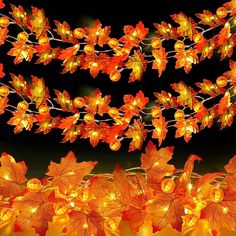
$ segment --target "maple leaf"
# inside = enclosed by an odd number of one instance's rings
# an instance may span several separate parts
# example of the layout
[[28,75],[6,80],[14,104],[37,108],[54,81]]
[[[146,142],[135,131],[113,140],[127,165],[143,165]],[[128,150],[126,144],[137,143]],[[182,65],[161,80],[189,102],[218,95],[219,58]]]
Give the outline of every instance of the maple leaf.
[[192,88],[188,86],[184,83],[182,81],[178,83],[171,84],[171,86],[174,90],[180,94],[177,98],[177,101],[180,105],[185,106],[189,106],[190,109],[194,108],[193,107],[194,97],[196,93]]
[[27,94],[29,89],[29,85],[28,87],[27,83],[22,75],[15,76],[17,75],[10,73],[12,80],[11,82],[10,80],[10,83],[14,88],[18,94],[28,95]]
[[184,67],[184,71],[188,74],[192,67],[192,64],[197,64],[199,62],[197,54],[199,52],[196,49],[190,48],[187,50],[181,50],[176,53],[175,58],[177,58],[176,64],[175,67],[177,69],[183,67]]
[[159,77],[161,77],[162,72],[165,70],[166,66],[166,65],[168,61],[166,58],[166,56],[169,54],[165,52],[165,48],[161,47],[160,49],[156,50],[152,50],[152,54],[154,57],[155,58],[153,62],[152,69],[157,69],[158,71]]
[[58,58],[59,59],[66,61],[70,60],[73,56],[75,56],[78,51],[80,46],[78,45],[80,44],[75,44],[74,46],[70,47],[67,48],[60,51],[60,54]]
[[37,52],[37,56],[39,57],[36,62],[36,64],[43,63],[45,65],[49,64],[50,63],[52,59],[56,59],[58,56],[60,49],[58,48],[50,48],[52,47],[48,44],[44,45],[37,45],[35,48]]
[[24,110],[20,110],[22,111],[16,111],[12,112],[13,116],[7,123],[15,126],[14,131],[14,133],[18,133],[22,131],[23,129],[28,130],[28,131],[32,129],[33,125],[33,123],[37,121],[35,117],[31,114],[26,113]]
[[91,211],[87,213],[86,213],[82,211],[72,211],[68,214],[70,219],[65,225],[63,232],[69,234],[73,232],[77,232],[79,235],[83,236],[92,235],[105,236],[102,225],[103,219],[101,215],[95,211]]
[[190,38],[191,41],[192,39],[193,33],[195,29],[195,24],[193,20],[185,15],[184,13],[180,12],[179,14],[175,14],[171,15],[171,17],[174,21],[180,25],[177,29],[177,33],[181,36],[184,37],[186,36]]
[[73,34],[73,32],[72,32],[68,23],[64,21],[65,22],[61,23],[58,21],[54,21],[54,22],[56,26],[58,28],[53,30],[61,37],[61,39],[65,42],[71,42],[75,41]]
[[160,23],[162,24],[154,23],[154,26],[157,30],[154,32],[157,33],[159,35],[164,36],[165,39],[176,38],[177,36],[176,32],[176,28],[172,27],[172,25],[163,21]]
[[199,131],[198,126],[196,122],[197,122],[196,120],[190,117],[186,120],[181,120],[176,123],[175,127],[177,128],[175,136],[177,138],[184,136],[184,140],[187,142],[189,142],[192,137],[192,133],[197,133]]
[[144,109],[149,100],[148,98],[144,96],[144,93],[140,90],[135,96],[135,97],[131,95],[124,95],[124,102],[125,104],[121,106],[120,111],[127,112],[131,112],[131,114],[136,115],[137,115],[141,112],[140,111]]
[[132,140],[130,144],[128,152],[133,151],[137,149],[140,150],[142,146],[143,142],[146,138],[147,130],[144,129],[144,123],[142,123],[138,120],[134,120],[134,124],[133,125],[129,127],[128,131],[125,133],[126,137],[131,138]]
[[8,39],[8,35],[7,35],[9,31],[8,30],[7,28],[0,28],[0,45],[4,44],[6,42],[4,41],[7,37]]
[[94,45],[97,44],[102,47],[105,43],[106,45],[109,39],[109,35],[111,31],[110,26],[107,26],[103,28],[102,29],[102,25],[100,21],[98,20],[96,20],[93,25],[93,27],[85,27],[86,37],[85,41],[87,41],[89,45],[90,44]]
[[101,116],[103,116],[103,114],[108,112],[109,108],[109,104],[111,99],[111,96],[109,95],[105,95],[107,96],[102,97],[102,94],[100,90],[98,89],[96,89],[93,94],[93,96],[89,97],[90,96],[85,96],[85,102],[87,106],[86,106],[85,110],[90,113],[94,114],[98,113]]
[[225,190],[224,193],[224,198],[222,201],[218,202],[212,202],[207,205],[201,212],[201,219],[205,219],[207,220],[209,224],[209,228],[210,228],[214,235],[222,229],[225,228],[231,230],[235,230],[236,228],[236,197],[235,192],[231,192],[230,190]]
[[97,77],[98,74],[100,70],[102,71],[109,62],[109,56],[106,54],[104,53],[100,53],[102,54],[96,55],[97,54],[86,55],[84,59],[84,62],[81,67],[83,69],[89,69],[91,74],[93,78]]
[[50,200],[50,196],[51,195],[46,192],[38,192],[36,193],[32,192],[28,192],[23,196],[19,198],[15,198],[13,204],[13,208],[19,210],[19,215],[18,215],[16,220],[16,224],[21,231],[24,231],[29,230],[33,228],[40,236],[45,236],[46,232],[48,228],[48,223],[52,221],[53,215],[55,215],[53,207],[53,203]]
[[183,221],[181,216],[185,215],[184,214],[184,209],[183,205],[179,199],[172,193],[166,193],[158,192],[151,201],[151,203],[147,203],[146,209],[147,213],[151,215],[153,230],[153,232],[159,231],[166,227],[169,223],[175,230],[181,231],[182,227],[182,223]]
[[224,23],[225,20],[223,19],[218,18],[217,16],[210,11],[208,10],[203,10],[203,13],[199,13],[195,15],[200,19],[200,23],[199,21],[200,24],[211,26],[209,27],[214,28],[219,25],[223,23]]
[[0,0],[0,9],[1,9],[5,7],[5,3],[4,5],[3,0]]
[[214,97],[220,94],[222,94],[226,91],[224,90],[226,89],[218,87],[217,85],[213,83],[209,80],[205,79],[203,79],[203,83],[199,82],[195,83],[195,85],[201,89],[199,92],[200,93],[207,94],[211,96],[212,97]]
[[67,72],[70,72],[71,74],[75,72],[80,64],[81,64],[82,58],[83,60],[83,55],[78,55],[80,56],[73,56],[69,59],[71,60],[64,60],[62,66],[64,66],[64,68],[62,72],[61,73],[63,74]]
[[[210,128],[212,126],[214,119],[215,118],[217,113],[216,114],[216,109],[211,109],[203,111],[203,113],[198,115],[200,115],[200,117],[199,117],[202,123],[200,127],[200,129],[204,129],[206,127]],[[198,117],[197,118],[198,120]]]
[[48,114],[38,114],[34,117],[37,119],[37,125],[39,126],[35,132],[35,133],[39,133],[43,132],[43,134],[47,134],[54,128],[58,127],[60,119],[58,117],[54,118],[53,119],[50,115],[50,113],[46,113]]
[[29,17],[26,12],[23,8],[24,7],[20,6],[16,7],[16,6],[11,4],[10,7],[11,5],[12,12],[9,12],[12,16],[18,25],[25,26],[27,26],[29,21]]
[[3,64],[0,63],[0,78],[2,78],[6,75],[5,74],[3,71]]
[[96,163],[97,162],[85,162],[77,163],[76,158],[73,152],[71,150],[66,156],[62,158],[60,164],[54,163],[56,162],[51,161],[49,166],[46,175],[53,178],[52,182],[52,186],[56,186],[59,187],[60,192],[61,192],[65,194],[69,191],[68,190],[77,188],[83,179],[85,175],[89,174],[94,167]]
[[144,27],[144,25],[141,21],[136,25],[135,29],[133,26],[129,25],[124,26],[124,30],[123,28],[125,35],[121,38],[121,42],[127,43],[125,44],[137,45],[143,40],[144,40],[149,31],[149,29]]
[[73,116],[69,116],[65,118],[63,118],[60,122],[60,126],[59,124],[58,128],[63,129],[70,129],[70,127],[77,123],[78,119],[79,119],[80,115],[79,113],[75,113]]
[[27,168],[24,162],[19,162],[17,163],[12,156],[4,152],[0,158],[1,167],[0,168],[0,193],[3,197],[7,197],[18,196],[22,194],[24,189],[23,186],[23,182],[24,184],[27,180],[25,176],[27,169]]
[[50,98],[48,89],[45,85],[44,80],[36,77],[37,76],[31,76],[32,80],[32,83],[30,91],[31,95],[31,99],[36,103],[36,108],[38,108],[41,104],[45,103],[45,101],[49,98]]
[[231,36],[230,29],[230,23],[228,22],[226,22],[224,26],[221,30],[218,35],[218,44],[220,45],[225,44],[230,37]]
[[206,58],[210,59],[212,56],[214,52],[214,50],[216,47],[217,46],[215,38],[210,39],[212,40],[208,40],[208,41],[201,50],[200,50],[202,54],[201,55],[200,60],[204,60]]
[[144,54],[139,53],[141,52],[134,51],[134,56],[129,58],[129,59],[125,66],[129,69],[132,69],[132,71],[130,75],[128,83],[136,81],[134,80],[139,80],[139,82],[142,78],[143,73],[146,69],[147,62],[148,61],[144,60]]
[[166,127],[167,127],[167,122],[166,122],[164,117],[162,116],[158,119],[152,119],[152,123],[155,128],[152,135],[152,138],[157,138],[158,140],[159,146],[161,146],[163,140],[165,139],[167,131],[168,131]]
[[35,32],[36,36],[36,40],[37,39],[41,36],[46,34],[46,31],[50,29],[49,23],[47,17],[46,19],[44,11],[43,9],[39,9],[35,7],[32,7],[32,16],[30,21],[31,27],[30,27],[32,32]]
[[224,181],[228,184],[229,188],[233,190],[234,191],[236,191],[236,154],[228,163],[228,164],[224,166],[225,169],[227,173],[227,175],[224,179]]
[[225,72],[224,74],[225,76],[230,78],[232,82],[230,83],[235,84],[236,82],[236,62],[232,60],[231,59],[229,64],[230,66],[230,71]]
[[228,57],[226,56],[230,57],[232,56],[235,43],[235,35],[231,36],[223,45],[221,45],[218,51],[220,54],[221,52],[221,56],[220,60],[222,60],[226,57]]
[[12,42],[13,46],[7,54],[15,57],[14,59],[14,63],[17,64],[21,62],[25,59],[25,61],[31,61],[33,57],[33,54],[37,52],[33,45],[32,44],[28,44],[20,42]]
[[175,169],[176,168],[172,165],[166,164],[172,159],[173,151],[173,147],[168,147],[157,150],[155,144],[154,146],[153,142],[149,141],[145,149],[145,154],[144,152],[141,156],[141,169],[145,170],[147,174],[147,181],[152,184],[160,182],[164,177],[165,176],[169,176],[174,173]]
[[231,105],[230,92],[228,91],[226,91],[224,95],[221,99],[218,104],[218,107],[217,114],[220,115],[227,111]]
[[177,106],[176,98],[175,97],[171,95],[172,94],[168,92],[168,93],[164,91],[161,91],[161,93],[155,92],[154,91],[154,95],[157,99],[157,103],[162,105],[167,109],[172,108],[176,108]]
[[110,126],[106,123],[102,122],[99,124],[94,123],[90,124],[85,124],[83,132],[81,137],[87,139],[85,138],[89,138],[90,140],[91,145],[94,147],[98,145],[99,140],[103,140],[104,138],[108,136]]
[[63,92],[57,91],[59,90],[54,90],[54,91],[56,95],[58,97],[53,99],[61,106],[61,107],[63,111],[72,111],[72,113],[75,109],[75,108],[68,92],[64,90]]
[[3,114],[5,112],[5,108],[9,105],[7,104],[9,100],[7,97],[0,97],[0,114]]

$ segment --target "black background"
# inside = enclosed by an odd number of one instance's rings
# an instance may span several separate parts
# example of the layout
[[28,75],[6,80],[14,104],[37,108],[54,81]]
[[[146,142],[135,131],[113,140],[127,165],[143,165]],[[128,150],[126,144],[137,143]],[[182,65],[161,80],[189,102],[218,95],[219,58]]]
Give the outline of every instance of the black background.
[[[152,92],[170,88],[170,84],[182,80],[189,85],[207,78],[213,81],[221,74],[228,69],[229,60],[220,61],[219,56],[215,54],[211,60],[207,59],[194,67],[189,74],[185,74],[182,69],[175,70],[173,61],[168,63],[167,68],[160,79],[156,71],[152,71],[149,67],[145,73],[141,82],[127,83],[128,74],[124,73],[121,80],[116,83],[111,82],[107,76],[99,75],[96,79],[92,79],[88,71],[77,71],[73,74],[60,74],[61,68],[59,61],[54,61],[47,66],[24,63],[14,66],[13,59],[5,56],[9,48],[9,44],[1,47],[1,63],[5,63],[5,71],[8,77],[8,72],[20,73],[29,78],[31,74],[44,78],[47,86],[51,89],[67,90],[74,97],[98,88],[105,94],[112,94],[113,99],[115,98],[117,103],[122,103],[123,94],[135,94],[141,89],[147,96],[153,98]],[[205,9],[214,11],[225,2],[223,1],[170,0],[156,1],[143,1],[139,3],[126,1],[111,1],[107,2],[99,1],[95,2],[89,1],[68,0],[64,1],[47,0],[33,1],[26,0],[18,1],[8,1],[16,5],[20,4],[27,9],[31,5],[44,9],[52,26],[53,20],[66,21],[71,25],[72,29],[79,26],[87,26],[96,19],[99,19],[104,26],[108,25],[112,27],[111,37],[121,37],[124,25],[135,25],[141,20],[147,28],[154,30],[153,23],[159,23],[163,21],[172,22],[170,15],[181,11],[194,18],[194,13],[198,13]],[[68,143],[64,144],[60,143],[62,137],[59,131],[55,130],[48,135],[36,134],[32,132],[25,132],[15,135],[13,133],[13,128],[5,124],[10,115],[3,115],[0,119],[0,152],[7,152],[15,157],[17,161],[24,160],[29,168],[28,176],[41,176],[46,170],[50,160],[57,161],[70,150],[75,151],[79,161],[90,160],[97,160],[99,163],[95,171],[111,171],[115,163],[121,163],[124,168],[139,165],[140,154],[144,150],[127,153],[129,141],[124,141],[122,148],[117,152],[112,152],[106,144],[99,144],[96,148],[92,148],[88,140],[77,139],[73,144]],[[212,128],[203,130],[199,133],[194,135],[192,139],[187,145],[182,138],[174,139],[174,130],[170,129],[162,146],[175,146],[175,153],[173,161],[180,168],[190,153],[194,153],[203,157],[204,162],[197,166],[196,170],[201,172],[222,170],[223,166],[235,153],[235,138],[236,124],[219,131],[219,124],[214,124]]]

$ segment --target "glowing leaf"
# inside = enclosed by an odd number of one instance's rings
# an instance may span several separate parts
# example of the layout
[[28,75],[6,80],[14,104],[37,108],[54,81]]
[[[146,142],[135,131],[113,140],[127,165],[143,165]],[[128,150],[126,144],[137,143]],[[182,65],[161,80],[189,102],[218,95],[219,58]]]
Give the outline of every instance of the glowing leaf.
[[141,81],[143,73],[146,69],[146,65],[147,63],[145,59],[144,61],[144,54],[140,54],[139,52],[135,51],[134,54],[134,56],[129,58],[128,63],[127,61],[126,66],[128,69],[132,69],[132,71],[129,78],[129,82],[133,82],[137,80]]
[[68,92],[64,91],[62,92],[64,93],[59,92],[61,91],[55,90],[54,91],[57,96],[58,97],[54,99],[61,107],[63,111],[74,111],[75,108],[74,107],[72,100],[71,101],[70,96]]
[[192,39],[193,33],[195,25],[194,21],[190,18],[185,15],[184,13],[180,12],[179,14],[175,14],[171,15],[172,19],[177,23],[180,25],[177,29],[177,33],[181,36],[185,37],[186,36],[190,38],[191,41]]
[[197,121],[191,117],[186,120],[181,120],[176,123],[175,127],[177,128],[175,136],[177,138],[184,136],[184,140],[187,142],[189,142],[192,137],[192,133],[196,133],[200,130],[198,128]]
[[27,44],[20,42],[12,42],[13,46],[8,53],[8,55],[13,56],[15,57],[14,62],[16,64],[20,63],[21,62],[25,59],[25,61],[31,61],[33,57],[33,54],[36,53],[36,50],[32,44]]
[[88,213],[86,213],[82,211],[71,211],[69,214],[70,219],[68,223],[66,223],[64,228],[63,231],[64,232],[68,234],[75,232],[79,232],[81,236],[93,235],[104,236],[105,236],[104,232],[102,228],[102,221],[103,219],[101,215],[95,211],[91,211]]
[[168,147],[157,150],[155,145],[150,141],[149,141],[147,146],[145,149],[145,154],[141,154],[141,168],[146,171],[148,180],[150,182],[159,182],[165,177],[163,176],[168,176],[172,174],[175,170],[175,166],[167,164],[172,158],[173,152],[173,147]]
[[154,59],[152,69],[157,69],[159,74],[159,78],[164,70],[165,70],[166,66],[166,65],[168,61],[166,58],[166,57],[168,53],[165,52],[165,48],[162,47],[158,50],[153,50],[152,53],[153,57],[154,55],[155,61]]
[[161,91],[161,93],[155,92],[154,91],[154,96],[157,98],[157,102],[165,107],[166,109],[178,107],[177,106],[176,98],[169,93],[165,92],[166,91]]
[[27,193],[23,195],[25,196],[19,198],[15,198],[14,202],[13,203],[13,208],[18,209],[20,212],[17,218],[16,225],[17,223],[18,228],[22,231],[28,230],[32,228],[41,236],[45,235],[48,228],[48,222],[51,222],[52,220],[53,215],[55,214],[53,208],[53,203],[49,200],[50,196],[48,193],[44,192],[38,192],[36,193],[30,192]]
[[24,162],[19,162],[17,163],[12,156],[8,155],[7,153],[3,153],[1,157],[0,158],[1,167],[0,168],[0,195],[4,196],[5,197],[18,196],[22,194],[23,192],[23,188],[22,184],[26,182],[27,180],[25,176],[27,169]]
[[154,23],[155,28],[156,28],[158,29],[154,32],[157,33],[162,36],[163,36],[168,40],[170,38],[175,38],[177,37],[176,32],[176,28],[172,27],[172,25],[163,21],[160,23],[162,24]]
[[49,92],[47,87],[46,87],[43,79],[40,79],[35,76],[32,76],[32,84],[30,92],[32,97],[32,99],[36,104],[36,108],[38,108],[41,104],[45,103],[46,99],[50,98],[49,97]]
[[167,126],[167,122],[166,122],[164,117],[162,116],[158,119],[152,119],[152,123],[155,128],[152,135],[152,138],[157,138],[159,143],[159,146],[161,146],[163,140],[165,139],[167,131],[168,131],[166,127]]
[[150,200],[151,202],[147,204],[147,212],[151,215],[153,230],[154,232],[159,231],[166,227],[169,223],[175,230],[181,231],[182,227],[182,217],[180,217],[184,215],[184,208],[180,200],[172,193],[164,193],[158,192],[155,196],[153,200]]
[[224,181],[230,186],[228,187],[234,191],[236,191],[236,154],[229,162],[228,164],[224,166],[224,167],[228,174],[224,179]]
[[35,117],[31,114],[26,113],[24,110],[20,110],[22,111],[16,111],[12,112],[13,116],[7,123],[11,125],[15,126],[14,131],[14,133],[18,133],[22,131],[23,129],[28,130],[28,131],[32,129],[33,125],[33,123],[37,121]]
[[89,174],[94,167],[96,163],[97,162],[84,162],[78,163],[76,162],[76,158],[73,152],[69,152],[66,156],[62,158],[60,164],[54,163],[56,162],[51,161],[49,166],[46,175],[50,177],[53,177],[52,184],[54,186],[58,186],[60,191],[65,194],[68,193],[69,190],[74,189],[79,186],[85,175]]
[[11,5],[12,12],[9,13],[13,16],[13,17],[18,25],[25,26],[27,25],[29,18],[29,17],[26,12],[23,8],[24,7],[20,6],[17,7],[13,5]]
[[11,85],[13,86],[17,93],[25,95],[27,95],[28,90],[29,86],[28,87],[27,83],[22,75],[15,76],[17,75],[14,74],[10,74],[12,79],[12,81],[10,81]]
[[227,111],[231,104],[230,98],[230,94],[228,90],[224,95],[223,99],[222,97],[219,103],[218,104],[218,115],[222,114]]
[[73,32],[70,29],[70,27],[68,23],[64,21],[65,22],[61,23],[58,21],[54,21],[57,28],[58,29],[54,29],[55,32],[60,36],[63,41],[68,42],[73,42],[74,40]]
[[195,93],[193,89],[182,82],[178,82],[180,83],[175,83],[171,85],[171,86],[174,90],[180,94],[177,98],[177,101],[180,105],[185,106],[189,106],[189,107],[191,110],[193,106],[193,102]]
[[0,28],[0,45],[4,44],[6,42],[4,41],[7,37],[8,39],[8,35],[7,35],[9,31],[8,30],[7,28]]
[[78,51],[80,46],[78,45],[80,44],[75,44],[74,46],[70,47],[67,48],[60,51],[60,54],[58,58],[59,59],[66,61],[70,60],[73,56],[75,56]]
[[188,74],[192,67],[192,64],[197,64],[199,62],[197,54],[197,50],[191,48],[187,50],[181,50],[178,52],[176,54],[175,58],[177,58],[176,64],[175,68],[177,69],[183,67],[184,67],[184,71]]
[[36,7],[32,7],[32,19],[30,20],[31,28],[31,29],[34,33],[35,31],[36,37],[37,40],[41,35],[45,35],[46,34],[46,30],[50,29],[49,22],[48,24],[48,19],[45,18],[45,14],[43,9],[37,9]]
[[57,58],[60,50],[58,49],[60,48],[51,48],[49,44],[45,44],[47,45],[38,45],[35,47],[37,51],[37,56],[39,57],[36,63],[36,64],[43,63],[45,65],[49,64],[53,58],[54,59]]
[[5,108],[6,108],[8,104],[7,104],[9,100],[8,99],[7,97],[0,97],[0,114],[3,114],[5,112]]
[[143,142],[146,138],[146,134],[147,132],[144,128],[144,123],[139,122],[141,121],[134,120],[134,124],[131,126],[130,126],[128,130],[125,134],[128,138],[132,138],[132,140],[129,147],[129,151],[133,151],[137,149],[141,149]]
[[201,212],[201,219],[205,219],[209,222],[209,226],[210,230],[214,232],[215,230],[215,236],[216,232],[220,232],[221,229],[225,228],[231,230],[235,230],[236,228],[236,197],[235,192],[230,192],[229,190],[225,190],[224,193],[224,199],[220,202],[212,202],[207,205]]
[[219,18],[210,11],[208,10],[203,10],[203,13],[196,14],[196,15],[200,20],[200,22],[198,23],[210,26],[212,28],[213,28],[224,22],[224,20]]
[[6,75],[5,74],[3,71],[3,64],[0,63],[0,78],[2,78]]
[[68,129],[64,129],[62,135],[64,135],[64,137],[62,141],[60,142],[64,143],[68,141],[70,141],[70,143],[73,143],[81,133],[81,126],[79,125],[73,125]]
[[87,106],[86,106],[85,110],[90,113],[96,114],[97,113],[101,116],[109,110],[109,104],[111,99],[110,95],[109,95],[102,97],[102,94],[99,89],[96,89],[94,92],[93,96],[89,97],[90,96],[85,96],[85,101]]

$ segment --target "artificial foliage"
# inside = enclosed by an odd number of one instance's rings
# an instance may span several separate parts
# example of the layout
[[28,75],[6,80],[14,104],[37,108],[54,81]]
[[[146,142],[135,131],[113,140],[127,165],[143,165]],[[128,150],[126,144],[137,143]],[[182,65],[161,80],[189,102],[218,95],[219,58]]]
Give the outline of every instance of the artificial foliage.
[[[156,232],[169,232],[169,235],[195,235],[202,230],[207,235],[221,235],[236,231],[236,185],[235,181],[236,171],[236,155],[225,166],[225,172],[208,173],[203,175],[193,172],[194,162],[201,161],[201,157],[191,154],[182,169],[176,169],[173,165],[168,163],[172,158],[174,146],[157,149],[155,145],[150,141],[141,157],[141,166],[125,170],[117,165],[112,173],[90,174],[97,162],[77,162],[73,152],[69,152],[59,163],[51,162],[43,179],[33,178],[27,180],[26,175],[27,168],[24,162],[16,162],[13,157],[4,152],[0,159],[1,163],[0,172],[0,192],[1,196],[0,205],[0,231],[1,235],[17,235],[17,232],[23,232],[30,235],[36,233],[41,236],[48,235],[116,235],[151,235]],[[124,230],[131,233],[125,234]],[[8,232],[15,232],[14,234]]]
[[7,71],[3,60],[0,64],[0,115],[11,114],[7,123],[14,127],[14,133],[25,131],[47,134],[55,129],[61,130],[62,142],[75,142],[79,138],[88,139],[93,148],[100,142],[107,143],[112,151],[119,150],[123,142],[130,140],[129,151],[140,150],[145,140],[152,139],[156,144],[149,140],[141,159],[141,165],[124,171],[118,164],[112,173],[91,173],[97,162],[78,162],[72,151],[62,158],[60,163],[51,162],[43,179],[34,178],[26,179],[27,168],[24,162],[16,162],[14,158],[5,152],[0,158],[0,235],[8,236],[19,235],[59,235],[83,236],[122,235],[192,235],[214,236],[219,235],[236,235],[236,157],[234,156],[225,167],[225,172],[208,173],[201,175],[193,172],[194,163],[202,158],[191,154],[182,169],[177,169],[169,162],[172,158],[174,147],[160,148],[170,128],[175,130],[175,138],[183,137],[186,142],[190,141],[192,135],[212,126],[214,122],[220,123],[220,129],[232,125],[236,110],[235,98],[236,92],[236,62],[231,58],[236,42],[235,32],[236,20],[236,0],[232,0],[220,6],[213,12],[206,10],[191,17],[182,12],[170,16],[170,22],[153,23],[154,28],[148,28],[140,21],[135,26],[127,25],[123,26],[123,34],[116,37],[112,36],[112,26],[104,26],[98,19],[91,26],[73,28],[67,22],[51,21],[45,14],[44,10],[33,6],[26,10],[20,5],[16,6],[0,0],[0,45],[7,51],[7,56],[17,64],[42,64],[46,66],[53,61],[61,62],[60,73],[78,73],[82,70],[88,70],[92,78],[98,78],[100,74],[106,74],[114,83],[127,76],[127,82],[139,83],[146,71],[154,69],[158,80],[164,79],[161,74],[169,67],[168,62],[173,61],[176,69],[183,69],[185,73],[189,73],[194,65],[219,55],[219,60],[229,60],[229,70],[215,78],[207,78],[190,86],[184,81],[174,82],[169,85],[169,90],[156,89],[153,93],[153,97],[148,97],[141,90],[135,94],[124,94],[121,104],[113,103],[115,98],[96,89],[92,95],[74,97],[65,90],[51,89],[47,88],[47,80],[36,75],[22,75],[13,71]]

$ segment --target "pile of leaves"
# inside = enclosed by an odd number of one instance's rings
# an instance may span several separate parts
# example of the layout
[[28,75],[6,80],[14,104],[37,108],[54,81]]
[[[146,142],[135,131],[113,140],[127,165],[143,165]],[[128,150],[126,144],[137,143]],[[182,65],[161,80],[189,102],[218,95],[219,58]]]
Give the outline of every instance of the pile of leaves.
[[89,174],[97,162],[77,162],[73,152],[62,158],[60,163],[50,162],[45,178],[41,179],[34,178],[28,180],[25,176],[27,169],[24,162],[17,163],[9,154],[3,153],[0,159],[1,163],[0,172],[0,193],[1,197],[0,204],[0,227],[5,230],[9,224],[11,229],[16,232],[20,231],[27,232],[32,230],[43,236],[45,235],[50,224],[59,225],[62,233],[71,233],[76,232],[80,235],[120,235],[120,224],[125,222],[132,232],[137,232],[146,227],[152,228],[153,232],[161,231],[170,226],[175,230],[185,232],[193,231],[204,223],[211,232],[215,235],[225,229],[236,232],[236,156],[233,157],[225,167],[226,172],[208,173],[202,176],[192,172],[195,160],[200,162],[201,158],[195,155],[190,155],[182,170],[176,170],[174,166],[168,163],[172,158],[174,147],[167,147],[157,150],[153,143],[149,142],[141,158],[141,167],[123,170],[120,166],[116,166],[112,174]]

